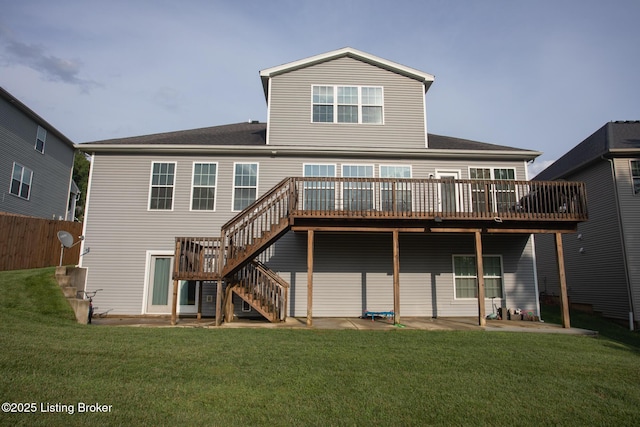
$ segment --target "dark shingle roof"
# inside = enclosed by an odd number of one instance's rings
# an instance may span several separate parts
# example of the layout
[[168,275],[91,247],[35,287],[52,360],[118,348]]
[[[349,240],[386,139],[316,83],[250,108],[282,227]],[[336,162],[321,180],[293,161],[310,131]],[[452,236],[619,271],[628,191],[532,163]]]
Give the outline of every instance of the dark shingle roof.
[[615,121],[606,124],[568,152],[555,162],[537,175],[534,179],[539,180],[551,180],[561,178],[565,176],[572,171],[576,170],[594,161],[601,157],[621,149],[636,149],[640,154],[640,121]]
[[[234,124],[156,134],[91,142],[88,144],[109,145],[190,145],[217,146],[238,145],[257,146],[266,144],[266,123],[252,122]],[[528,152],[528,150],[457,138],[432,134],[428,134],[429,149],[454,150],[509,151],[517,151]]]
[[428,142],[429,148],[436,149],[468,150],[479,150],[483,151],[487,150],[506,151],[530,151],[523,149],[493,144],[458,138],[432,134],[428,134]]
[[182,145],[266,145],[266,123],[250,122],[194,129],[147,135],[89,142],[91,144],[118,145],[136,145],[140,144],[159,145],[173,144]]

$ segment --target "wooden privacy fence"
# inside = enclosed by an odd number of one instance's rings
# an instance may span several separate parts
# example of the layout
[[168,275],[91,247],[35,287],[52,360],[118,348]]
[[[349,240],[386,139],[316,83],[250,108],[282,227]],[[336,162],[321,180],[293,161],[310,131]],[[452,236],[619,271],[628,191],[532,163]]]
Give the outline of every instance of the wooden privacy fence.
[[[82,223],[74,222],[43,219],[39,218],[0,213],[0,271],[39,268],[60,265],[61,245],[57,237],[58,231],[67,231],[74,237],[74,241],[79,241],[78,237],[82,234]],[[80,254],[80,243],[71,248],[65,248],[62,265],[78,265]]]

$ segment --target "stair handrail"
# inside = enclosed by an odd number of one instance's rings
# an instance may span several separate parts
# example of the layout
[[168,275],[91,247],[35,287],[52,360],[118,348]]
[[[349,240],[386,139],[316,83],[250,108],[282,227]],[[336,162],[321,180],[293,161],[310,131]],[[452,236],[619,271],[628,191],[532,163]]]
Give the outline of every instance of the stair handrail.
[[[272,231],[273,226],[282,225],[283,220],[288,220],[290,213],[291,194],[294,180],[290,178],[286,178],[239,213],[221,227],[221,243],[225,250],[220,271],[222,272],[230,259],[248,259],[252,257],[252,252],[247,252],[247,248],[252,246],[257,240],[262,239]],[[281,226],[276,232],[283,231]]]
[[269,314],[273,316],[272,320],[277,320],[281,321],[286,319],[286,310],[288,295],[289,284],[283,279],[265,265],[255,259],[235,273],[233,281],[243,289],[243,295],[251,294],[252,298],[247,302],[251,305],[259,312]]

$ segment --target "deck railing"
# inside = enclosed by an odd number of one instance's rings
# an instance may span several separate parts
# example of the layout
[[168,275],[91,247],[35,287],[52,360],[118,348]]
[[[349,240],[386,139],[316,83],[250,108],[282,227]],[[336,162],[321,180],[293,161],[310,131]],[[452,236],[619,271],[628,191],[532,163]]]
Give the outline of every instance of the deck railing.
[[293,216],[314,217],[412,218],[442,218],[480,220],[493,218],[527,220],[581,221],[587,218],[586,200],[584,184],[580,182],[493,180],[428,179],[424,180],[408,179],[342,178],[294,178],[297,203],[292,210]]
[[176,237],[175,246],[174,272],[173,275],[174,280],[215,280],[219,269],[220,253],[220,237]]

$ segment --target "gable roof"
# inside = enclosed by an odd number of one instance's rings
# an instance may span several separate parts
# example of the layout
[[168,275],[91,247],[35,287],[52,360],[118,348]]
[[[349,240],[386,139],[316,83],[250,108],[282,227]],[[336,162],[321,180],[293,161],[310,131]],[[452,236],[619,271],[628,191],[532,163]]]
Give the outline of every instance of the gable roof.
[[346,47],[341,49],[336,50],[277,66],[260,71],[265,96],[268,100],[268,90],[270,78],[274,76],[310,66],[344,57],[350,57],[402,75],[419,81],[424,84],[425,92],[428,90],[435,77],[430,74],[375,56],[350,47]]
[[266,145],[266,123],[249,122],[155,134],[82,143],[77,146],[80,150],[90,152],[211,152],[247,155],[251,154],[314,155],[376,156],[397,157],[507,157],[513,159],[531,160],[542,154],[534,151],[439,135],[429,134],[429,148],[417,149],[405,149],[397,148],[357,150],[351,147],[306,147],[271,145]]
[[2,87],[0,85],[0,97],[3,98],[39,125],[46,129],[48,132],[53,134],[65,144],[75,149],[75,144],[68,138],[40,116],[11,94]]
[[544,170],[533,179],[540,180],[550,180],[562,178],[587,166],[594,161],[602,157],[611,157],[630,154],[640,155],[640,121],[615,121],[607,123]]

